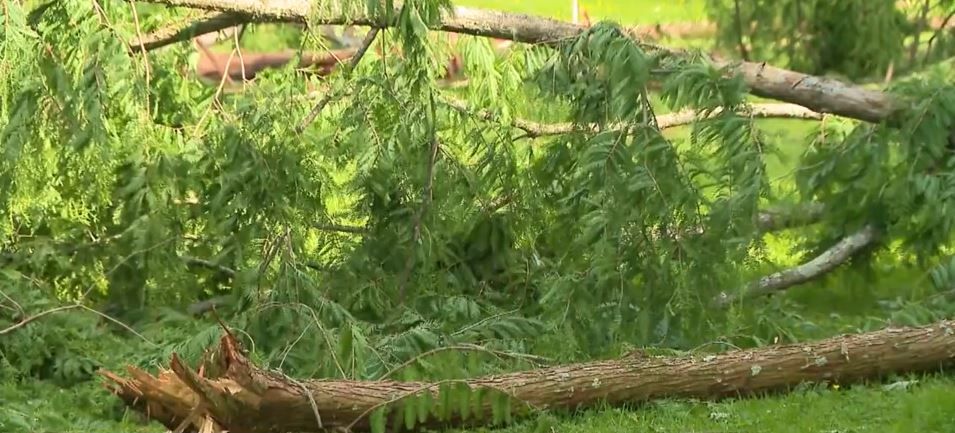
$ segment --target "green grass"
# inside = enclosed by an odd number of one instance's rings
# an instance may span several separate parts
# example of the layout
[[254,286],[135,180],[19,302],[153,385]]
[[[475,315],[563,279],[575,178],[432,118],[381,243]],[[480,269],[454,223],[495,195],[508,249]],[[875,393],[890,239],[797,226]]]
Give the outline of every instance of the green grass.
[[[564,433],[619,433],[642,432],[665,433],[718,433],[727,432],[800,433],[806,432],[821,433],[879,432],[889,433],[918,432],[955,432],[955,384],[952,379],[940,376],[905,378],[916,382],[907,386],[904,380],[885,386],[874,385],[835,390],[810,387],[781,396],[730,401],[720,403],[675,401],[658,401],[636,410],[612,409],[594,410],[572,419],[560,420],[552,431]],[[511,432],[529,431],[528,425],[507,430]]]

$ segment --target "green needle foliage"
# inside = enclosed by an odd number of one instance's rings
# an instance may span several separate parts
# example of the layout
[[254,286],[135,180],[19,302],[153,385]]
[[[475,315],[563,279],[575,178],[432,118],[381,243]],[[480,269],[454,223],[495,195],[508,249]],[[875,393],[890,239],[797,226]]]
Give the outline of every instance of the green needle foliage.
[[[778,150],[762,126],[750,117],[746,83],[695,54],[678,56],[646,48],[628,37],[615,22],[602,22],[555,47],[517,46],[502,57],[482,38],[460,36],[457,44],[472,84],[456,93],[438,86],[452,47],[443,35],[429,31],[451,5],[445,1],[408,0],[353,72],[317,78],[289,66],[260,73],[253,84],[222,92],[188,76],[197,58],[184,43],[143,55],[125,44],[137,35],[189,18],[189,12],[110,1],[63,0],[40,4],[4,0],[0,37],[0,249],[1,329],[47,307],[77,302],[100,310],[131,328],[80,311],[41,319],[0,339],[0,368],[12,377],[85,382],[100,362],[80,352],[91,339],[106,345],[135,328],[156,341],[112,361],[154,366],[175,352],[193,361],[224,332],[217,323],[183,314],[191,303],[223,295],[232,301],[218,311],[260,364],[298,377],[436,379],[448,381],[546,361],[527,353],[545,354],[553,361],[615,355],[626,345],[688,350],[766,310],[780,314],[750,326],[736,344],[762,344],[779,335],[797,339],[785,326],[809,321],[777,304],[751,312],[710,308],[720,291],[737,292],[764,265],[765,242],[756,222],[761,208],[789,199],[766,168]],[[939,290],[952,284],[953,267],[944,260],[955,221],[955,161],[950,142],[955,103],[950,71],[944,65],[891,86],[908,108],[892,126],[828,119],[806,137],[792,186],[799,201],[823,203],[827,213],[802,246],[818,251],[864,225],[876,225],[884,239],[870,253],[889,250],[921,259],[921,267],[944,263],[930,275]],[[743,26],[752,57],[782,59],[801,69],[854,76],[881,71],[902,51],[899,13],[889,2],[745,2]],[[419,394],[382,409],[371,418],[379,430],[389,413],[404,413],[394,421],[415,424],[477,397],[450,385],[438,404]],[[511,125],[518,118],[571,123],[577,131],[538,139]],[[684,137],[663,133],[656,116],[689,108],[701,114]],[[327,107],[301,134],[296,131],[319,98],[305,89],[333,95]],[[732,34],[726,2],[711,2],[725,44]],[[495,419],[508,420],[517,407],[504,395],[492,397]],[[814,14],[810,25],[786,22],[792,10]],[[914,324],[940,315],[909,306]],[[778,43],[779,34],[807,34],[805,41]],[[467,100],[465,112],[447,104],[451,97]],[[314,36],[305,32],[300,48],[311,49]]]

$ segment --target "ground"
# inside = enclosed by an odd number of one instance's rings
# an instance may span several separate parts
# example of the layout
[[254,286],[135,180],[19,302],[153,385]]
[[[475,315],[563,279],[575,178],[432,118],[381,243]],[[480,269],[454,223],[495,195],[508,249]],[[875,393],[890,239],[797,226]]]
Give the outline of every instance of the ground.
[[[933,374],[892,378],[884,382],[846,388],[806,387],[787,394],[715,403],[664,401],[638,408],[620,409],[595,409],[573,417],[558,417],[526,422],[503,431],[531,431],[615,433],[634,432],[683,433],[724,432],[822,433],[827,432],[955,432],[955,381],[949,375]],[[841,333],[875,329],[885,326],[887,317],[899,324],[916,321],[914,317],[941,313],[923,308],[922,296],[926,275],[887,267],[871,279],[847,271],[794,290],[791,298],[799,305],[787,304],[775,318],[752,318],[752,326],[770,326],[799,339],[819,338]],[[62,432],[119,431],[161,432],[157,425],[143,425],[130,418],[121,423],[122,408],[110,398],[95,379],[66,389],[40,381],[16,386],[0,379],[0,431]],[[703,19],[702,1],[605,0],[581,2],[594,20],[608,16],[623,24],[645,24]],[[568,20],[570,16],[570,0],[459,0],[456,4],[540,14]],[[118,334],[111,341],[89,342],[90,356],[113,371],[123,371],[122,366],[141,349]],[[775,140],[787,157],[796,157],[802,148],[786,139],[809,132],[806,122],[771,120],[762,123],[779,136]],[[790,172],[792,162],[785,159],[769,163],[774,178]],[[780,265],[792,264],[782,237],[773,244]],[[158,339],[165,331],[157,327],[143,335]],[[180,330],[186,336],[190,329]]]

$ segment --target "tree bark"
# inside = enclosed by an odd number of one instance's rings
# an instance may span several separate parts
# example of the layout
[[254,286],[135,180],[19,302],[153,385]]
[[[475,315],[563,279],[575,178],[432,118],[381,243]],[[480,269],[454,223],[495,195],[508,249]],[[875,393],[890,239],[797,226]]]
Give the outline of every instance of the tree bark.
[[[755,95],[801,105],[817,112],[834,114],[873,123],[889,120],[903,105],[888,94],[828,78],[808,75],[755,62],[737,62],[715,59],[715,65],[740,73]],[[248,16],[250,20],[265,22],[305,22],[307,18],[310,24],[331,25],[347,24],[378,27],[386,27],[394,25],[377,17],[356,13],[335,13],[340,4],[332,2],[313,2],[309,0],[276,0],[265,2],[258,0],[144,0],[150,3],[193,8],[224,13]],[[503,39],[532,44],[552,44],[575,37],[587,28],[580,25],[536,16],[460,7],[455,7],[453,14],[446,16],[435,30]],[[632,37],[639,41],[640,31],[629,31]],[[322,11],[312,11],[312,4],[321,4]]]
[[255,22],[248,16],[226,13],[210,14],[197,21],[181,27],[171,27],[160,29],[139,38],[129,44],[129,50],[134,52],[142,50],[149,51],[163,47],[172,43],[188,40],[207,34],[221,31],[244,23]]
[[[878,241],[879,232],[874,226],[868,225],[847,236],[819,255],[807,262],[797,266],[765,276],[754,282],[739,296],[745,298],[751,298],[783,291],[789,288],[818,278],[834,270],[864,248]],[[725,307],[739,298],[722,292],[715,300],[716,306]]]
[[[485,377],[459,382],[473,392],[507,394],[511,399],[508,405],[519,416],[531,413],[526,408],[546,410],[584,408],[605,402],[614,405],[664,398],[692,398],[715,399],[778,391],[806,382],[850,383],[891,374],[933,371],[951,364],[955,357],[955,321],[941,321],[925,327],[889,328],[869,333],[841,336],[812,343],[773,346],[705,356],[693,355],[676,358],[648,357],[635,353],[620,359],[582,363]],[[410,394],[426,394],[437,402],[439,383],[384,381],[312,380],[301,382],[276,373],[255,368],[241,352],[232,336],[224,336],[217,351],[195,372],[173,354],[171,368],[153,376],[131,366],[129,380],[104,370],[107,387],[126,403],[174,430],[183,423],[184,431],[198,431],[202,424],[232,433],[370,431],[373,411],[389,408],[388,431],[409,429],[400,418],[411,405]],[[486,399],[476,404],[472,395],[470,417],[465,418],[457,407],[442,421],[434,416],[419,416],[416,427],[460,427],[492,424],[497,407]]]

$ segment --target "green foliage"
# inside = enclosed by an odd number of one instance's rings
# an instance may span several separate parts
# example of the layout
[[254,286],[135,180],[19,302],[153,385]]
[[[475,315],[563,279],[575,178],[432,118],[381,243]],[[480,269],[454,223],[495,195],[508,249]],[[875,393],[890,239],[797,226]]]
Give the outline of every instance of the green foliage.
[[811,74],[835,73],[852,78],[869,78],[881,74],[894,62],[900,60],[904,47],[904,37],[911,32],[904,11],[899,9],[900,2],[885,0],[804,1],[800,0],[767,1],[707,0],[706,7],[711,19],[718,24],[717,44],[746,58],[784,65]]
[[[136,20],[127,2],[66,0],[35,9],[6,0],[0,36],[0,270],[0,330],[56,305],[94,306],[130,329],[80,308],[39,318],[0,341],[1,396],[16,395],[9,383],[59,384],[87,390],[94,368],[156,367],[175,353],[193,363],[226,332],[213,320],[183,314],[189,304],[225,294],[234,302],[217,311],[259,365],[298,377],[441,381],[440,389],[411,392],[368,415],[377,432],[395,423],[410,427],[455,413],[472,417],[485,404],[502,424],[527,409],[500,390],[459,387],[460,379],[555,361],[614,355],[632,346],[687,350],[715,340],[726,347],[763,345],[897,323],[922,324],[953,312],[951,301],[934,293],[951,288],[952,265],[944,263],[953,227],[950,131],[955,101],[949,72],[941,67],[892,86],[911,108],[892,123],[872,126],[828,119],[810,134],[792,178],[779,182],[769,168],[781,142],[747,114],[752,102],[742,79],[719,69],[694,52],[677,58],[637,44],[615,23],[603,22],[555,46],[516,47],[501,57],[486,39],[461,35],[454,45],[428,29],[450,5],[445,1],[404,1],[392,29],[386,29],[355,71],[316,78],[286,66],[257,75],[256,82],[223,94],[183,73],[196,57],[181,45],[143,56],[129,51],[124,41],[183,17],[161,8],[139,8]],[[710,301],[769,268],[765,238],[756,225],[760,209],[787,199],[787,188],[802,202],[821,202],[828,210],[819,226],[795,231],[813,251],[868,223],[881,228],[885,238],[869,255],[915,256],[935,266],[929,297],[902,296],[911,292],[868,294],[873,309],[854,315],[777,298],[746,311],[715,312]],[[757,23],[749,54],[769,60],[780,54],[801,68],[858,76],[880,72],[903,51],[900,12],[886,2],[745,4],[745,23]],[[457,92],[441,90],[438,80],[455,45],[473,84]],[[575,133],[533,138],[510,123],[522,117],[574,124]],[[690,109],[701,113],[683,135],[659,129],[658,115]],[[317,101],[301,92],[305,86],[333,96],[321,115],[300,133],[296,130]],[[29,405],[0,408],[0,419],[26,430]],[[711,3],[725,40],[728,34],[727,3]],[[272,39],[307,47],[315,35],[297,32]],[[452,94],[467,101],[469,111],[448,106]],[[799,30],[807,38],[787,44],[776,41]],[[120,418],[104,409],[106,396],[94,403],[106,418]],[[59,427],[72,421],[61,417],[38,422]],[[345,5],[360,12],[367,1]]]
[[[93,315],[59,314],[49,319],[45,326],[28,326],[9,337],[0,340],[0,368],[11,374],[10,379],[17,380],[32,377],[50,381],[61,386],[69,386],[76,383],[89,380],[100,364],[97,360],[90,357],[91,349],[89,342],[101,335],[100,325]],[[18,300],[23,309],[39,310],[57,307],[55,300],[39,298],[39,292],[33,291],[34,297]],[[5,320],[0,323],[4,328],[26,318],[25,312],[12,315],[10,322]],[[14,287],[21,282],[5,278],[5,283],[13,283]],[[17,277],[13,271],[9,271],[5,277]]]
[[948,79],[936,74],[913,78],[896,84],[891,90],[913,104],[898,121],[902,125],[862,125],[846,128],[836,122],[828,123],[818,132],[802,164],[807,168],[799,173],[797,180],[802,198],[829,203],[854,203],[852,207],[842,207],[826,214],[827,226],[838,232],[855,230],[867,223],[876,223],[894,238],[902,240],[906,248],[922,260],[939,255],[951,240],[953,207],[952,194],[955,190],[949,170],[955,166],[950,135],[952,116],[955,112],[955,91],[942,80]]
[[[553,215],[537,228],[553,245],[572,234],[568,255],[553,257],[562,275],[549,282],[540,303],[559,316],[551,316],[556,322],[568,317],[590,346],[583,349],[589,352],[608,345],[612,340],[627,341],[640,345],[661,342],[680,345],[698,322],[688,323],[680,318],[699,313],[715,287],[733,283],[735,263],[750,246],[758,200],[768,192],[758,134],[751,127],[751,122],[732,111],[743,105],[741,82],[697,60],[678,60],[647,54],[612,25],[599,24],[565,47],[537,76],[543,90],[572,102],[574,123],[597,125],[595,134],[573,134],[554,139],[532,167],[544,203],[558,203]],[[659,130],[647,88],[653,70],[668,70],[661,95],[670,110],[693,108],[709,113],[718,107],[727,107],[726,113],[701,122],[690,140],[692,148],[685,157]],[[702,225],[707,228],[702,236],[684,236]],[[695,255],[706,250],[706,258]]]

